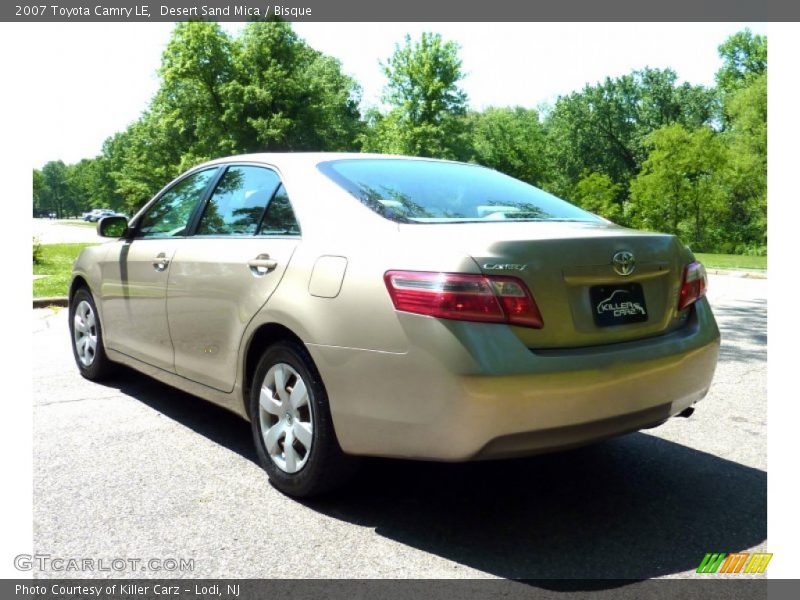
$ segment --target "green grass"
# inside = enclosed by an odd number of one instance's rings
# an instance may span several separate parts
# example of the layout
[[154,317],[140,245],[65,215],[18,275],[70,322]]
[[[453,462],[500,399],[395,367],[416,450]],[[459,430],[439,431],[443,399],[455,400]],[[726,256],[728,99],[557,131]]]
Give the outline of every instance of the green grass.
[[767,256],[761,256],[732,255],[726,254],[711,254],[695,253],[696,258],[708,268],[730,269],[767,270]]
[[41,246],[41,262],[33,265],[33,274],[48,276],[33,281],[33,298],[44,297],[67,296],[73,262],[83,248],[95,244],[81,243],[73,243],[71,244],[50,244]]

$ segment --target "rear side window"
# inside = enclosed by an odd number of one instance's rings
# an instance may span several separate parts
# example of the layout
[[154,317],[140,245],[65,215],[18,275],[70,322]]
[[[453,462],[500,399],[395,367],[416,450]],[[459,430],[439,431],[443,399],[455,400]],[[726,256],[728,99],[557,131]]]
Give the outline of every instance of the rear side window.
[[190,217],[201,200],[206,189],[217,171],[216,167],[192,174],[178,182],[162,195],[159,199],[143,216],[137,229],[137,237],[172,237],[186,235],[186,231]]
[[276,191],[274,196],[268,206],[259,235],[300,235],[300,228],[296,218],[284,186],[281,184]]
[[265,168],[250,166],[234,166],[227,169],[207,203],[197,228],[196,235],[254,235],[271,198],[280,184],[280,179],[274,171]]
[[387,159],[346,159],[318,164],[319,170],[375,212],[391,220],[408,223],[465,222],[566,220],[573,221],[600,221],[597,217],[540,189],[495,171],[475,165],[427,160]]

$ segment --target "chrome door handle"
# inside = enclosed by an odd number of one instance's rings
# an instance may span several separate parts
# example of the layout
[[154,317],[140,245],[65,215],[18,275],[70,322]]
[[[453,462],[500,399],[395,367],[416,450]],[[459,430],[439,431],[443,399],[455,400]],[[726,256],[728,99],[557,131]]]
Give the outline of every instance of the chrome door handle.
[[265,275],[270,271],[276,268],[278,264],[276,260],[270,259],[269,254],[260,254],[255,258],[248,261],[248,265],[254,276],[261,276]]
[[166,254],[162,252],[157,255],[152,263],[155,270],[160,272],[164,271],[168,267],[170,262],[168,258],[166,258]]

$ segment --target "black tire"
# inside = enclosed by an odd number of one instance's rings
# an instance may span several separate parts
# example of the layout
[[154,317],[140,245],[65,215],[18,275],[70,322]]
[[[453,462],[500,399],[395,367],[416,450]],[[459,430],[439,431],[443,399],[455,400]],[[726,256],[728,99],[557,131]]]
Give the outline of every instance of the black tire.
[[[95,302],[89,290],[81,286],[70,299],[69,308],[69,318],[70,340],[74,358],[81,375],[87,379],[94,381],[100,381],[108,378],[113,374],[116,365],[108,359],[105,351],[102,330]],[[86,302],[94,313],[94,325],[91,330],[96,339],[92,360],[88,365],[84,363],[79,355],[75,332],[75,318],[78,307]]]
[[[358,459],[343,453],[336,437],[329,409],[327,394],[318,372],[309,354],[302,344],[286,341],[282,341],[268,347],[261,356],[255,371],[250,392],[249,405],[253,436],[260,464],[268,474],[271,484],[285,494],[295,497],[310,497],[331,491],[347,482],[357,470]],[[311,444],[305,456],[305,463],[295,472],[289,472],[278,466],[268,452],[263,433],[266,421],[279,418],[261,409],[260,404],[261,389],[271,368],[279,364],[288,365],[302,378],[308,396],[307,405],[311,410],[304,416],[311,424]],[[283,437],[275,446],[286,454],[285,445],[287,437]]]

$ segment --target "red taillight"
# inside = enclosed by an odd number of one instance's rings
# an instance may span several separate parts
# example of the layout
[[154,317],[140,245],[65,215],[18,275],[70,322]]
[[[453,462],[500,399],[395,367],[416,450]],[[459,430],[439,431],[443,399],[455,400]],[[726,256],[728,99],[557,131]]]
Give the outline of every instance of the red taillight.
[[400,271],[388,271],[383,277],[396,310],[448,319],[503,323],[535,328],[542,328],[543,322],[538,307],[524,282],[514,277],[430,272]]
[[698,262],[693,262],[685,266],[679,300],[678,310],[682,310],[696,301],[705,295],[707,286],[707,278],[704,266]]

